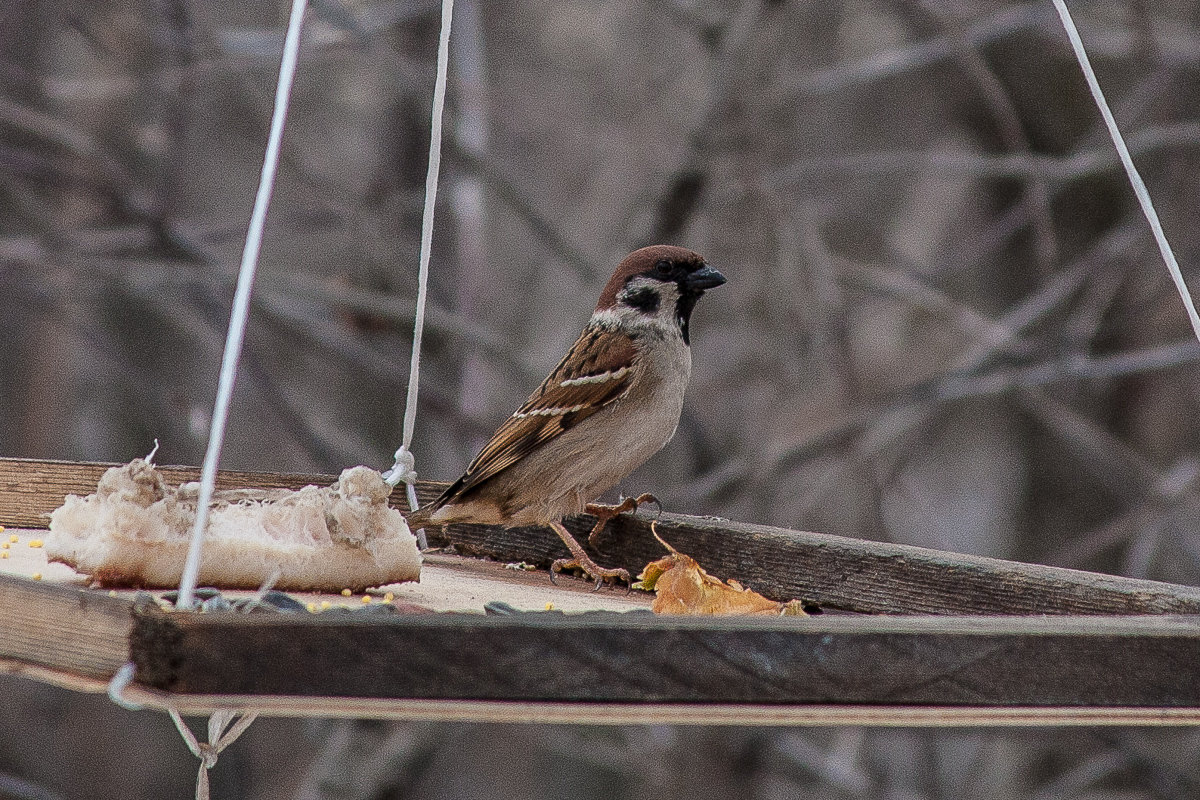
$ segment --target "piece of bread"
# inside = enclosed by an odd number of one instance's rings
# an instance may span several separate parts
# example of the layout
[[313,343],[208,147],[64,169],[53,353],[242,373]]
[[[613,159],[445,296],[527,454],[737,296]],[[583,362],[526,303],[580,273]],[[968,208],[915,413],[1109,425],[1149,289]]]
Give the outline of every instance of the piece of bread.
[[[387,504],[391,489],[377,472],[363,466],[344,470],[336,484],[327,488],[309,486],[299,490],[225,490],[214,493],[202,549],[198,585],[222,588],[259,588],[277,569],[280,574],[274,585],[279,589],[323,591],[356,590],[401,581],[419,580],[421,560],[415,539],[400,513]],[[159,472],[144,459],[136,459],[129,464],[109,469],[101,478],[96,493],[83,498],[71,494],[51,515],[50,532],[45,542],[48,559],[65,563],[107,586],[177,587],[188,549],[197,504],[198,484],[190,483],[174,488],[167,486]]]

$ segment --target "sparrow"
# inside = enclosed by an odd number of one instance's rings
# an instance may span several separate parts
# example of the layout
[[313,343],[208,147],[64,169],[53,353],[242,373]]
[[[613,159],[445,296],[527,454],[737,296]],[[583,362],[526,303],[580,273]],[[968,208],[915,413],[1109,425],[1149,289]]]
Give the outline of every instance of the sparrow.
[[412,529],[461,523],[549,527],[563,540],[572,556],[554,561],[551,576],[565,569],[579,569],[596,581],[597,589],[604,581],[630,580],[627,570],[602,568],[593,561],[561,522],[566,516],[586,511],[599,518],[588,539],[593,544],[610,517],[655,499],[645,494],[612,507],[593,503],[672,439],[679,422],[691,369],[689,322],[694,307],[706,290],[725,284],[726,278],[696,253],[682,247],[658,245],[635,250],[621,262],[605,285],[593,314],[574,345],[523,405],[501,425],[460,476],[439,497],[407,516]]

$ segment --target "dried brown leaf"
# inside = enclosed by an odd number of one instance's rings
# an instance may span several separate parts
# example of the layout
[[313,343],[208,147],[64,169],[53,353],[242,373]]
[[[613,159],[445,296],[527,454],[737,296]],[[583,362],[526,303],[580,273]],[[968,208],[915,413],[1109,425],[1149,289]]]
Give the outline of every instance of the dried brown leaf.
[[710,575],[691,557],[678,551],[660,537],[652,524],[652,532],[656,539],[668,549],[669,555],[647,565],[639,576],[640,581],[635,587],[657,593],[651,607],[654,613],[692,615],[805,615],[798,600],[780,604],[744,587],[734,580],[725,581]]

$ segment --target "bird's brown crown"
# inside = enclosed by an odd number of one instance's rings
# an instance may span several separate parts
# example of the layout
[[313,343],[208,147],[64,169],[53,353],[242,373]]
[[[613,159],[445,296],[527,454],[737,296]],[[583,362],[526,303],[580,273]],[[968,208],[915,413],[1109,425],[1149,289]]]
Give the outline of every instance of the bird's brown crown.
[[651,273],[660,261],[668,261],[696,269],[703,267],[704,259],[698,254],[685,248],[668,245],[653,245],[636,250],[627,256],[618,266],[602,291],[596,309],[598,311],[615,307],[617,303],[617,296],[628,280],[635,276]]

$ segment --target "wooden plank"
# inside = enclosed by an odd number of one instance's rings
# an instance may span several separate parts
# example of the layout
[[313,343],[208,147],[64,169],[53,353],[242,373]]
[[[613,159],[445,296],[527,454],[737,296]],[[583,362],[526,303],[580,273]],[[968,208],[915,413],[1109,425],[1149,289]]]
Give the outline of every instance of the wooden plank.
[[133,624],[130,601],[98,592],[0,574],[0,659],[51,670],[61,670],[86,679],[108,680],[118,668],[129,660],[128,638]]
[[[734,579],[776,600],[804,599],[828,609],[887,614],[1200,614],[1200,589],[1084,572],[722,520],[666,513],[621,517],[611,522],[595,555],[602,565],[624,567],[634,574],[665,553],[650,534],[651,516],[658,516],[658,533],[680,550],[694,556],[711,574]],[[66,493],[87,494],[108,464],[0,459],[0,524],[45,525],[47,512],[61,503]],[[503,529],[491,526],[455,525],[444,531],[428,530],[431,545],[452,545],[465,554],[547,566],[568,552],[551,532],[538,528]],[[328,485],[336,479],[328,475],[221,472],[219,484],[224,487],[298,487],[309,484]],[[170,481],[195,480],[199,471],[189,467],[163,467]],[[567,521],[568,527],[581,534],[589,530],[593,519],[582,515]],[[445,483],[421,482],[417,491],[424,500],[439,492]],[[404,506],[401,491],[395,491],[392,503]]]
[[[634,574],[665,553],[649,531],[655,516],[659,535],[679,550],[695,557],[710,574],[733,579],[775,600],[809,600],[823,608],[875,614],[1003,614],[1026,615],[1059,614],[1200,614],[1200,588],[1183,586],[941,551],[678,514],[639,515],[614,518],[602,538],[596,558],[602,565],[624,567]],[[452,543],[461,552],[546,566],[566,553],[556,538],[537,528],[502,529],[488,526],[454,525],[443,534],[431,533],[430,543]],[[567,521],[568,527],[581,536],[591,528],[592,517],[582,516]]]
[[310,615],[209,615],[153,612],[139,615],[130,642],[139,685],[180,695],[217,695],[607,703],[1049,707],[1053,706],[1200,708],[1200,621],[1190,617],[1084,618],[978,617],[672,618],[641,614],[479,616],[429,615],[368,620],[332,620]]
[[[577,580],[549,581],[546,573],[512,568],[499,562],[440,552],[429,552],[424,555],[420,582],[412,581],[380,587],[371,593],[373,603],[383,602],[383,595],[391,595],[395,604],[403,608],[482,613],[489,603],[503,603],[514,609],[540,611],[548,607],[569,613],[600,610],[625,611],[650,608],[652,596],[644,592],[607,591],[595,592],[592,584]],[[90,579],[65,565],[46,561],[46,548],[32,546],[33,542],[46,536],[44,531],[8,528],[4,531],[5,545],[9,537],[17,539],[4,553],[9,557],[0,559],[0,573],[26,578],[40,574],[43,585],[54,583],[83,587],[91,585]],[[290,591],[289,595],[300,602],[317,606],[327,602],[331,607],[363,609],[363,594],[344,596],[337,592],[308,592]],[[254,595],[251,590],[226,590],[225,595],[232,599]],[[116,592],[127,599],[133,596],[133,590],[123,588]],[[37,613],[35,608],[11,609],[12,613]]]
[[254,708],[270,714],[328,714],[396,719],[612,723],[1012,725],[1057,724],[1188,724],[1200,721],[1200,620],[1193,617],[947,617],[675,618],[636,614],[482,616],[442,614],[384,617],[343,615],[138,612],[131,623],[129,598],[0,575],[0,670],[79,689],[96,690],[128,659],[139,667],[128,697],[151,705],[199,713],[225,707]]
[[[84,496],[95,492],[99,479],[108,468],[119,465],[106,463],[7,458],[0,458],[0,525],[28,528],[47,528],[51,511],[61,505],[68,494]],[[298,489],[308,485],[328,486],[337,480],[337,476],[301,473],[270,473],[223,470],[218,473],[217,488],[277,488]],[[175,486],[185,482],[200,480],[200,467],[163,465],[158,467],[168,484]],[[392,504],[402,504],[404,493],[402,488],[393,493]]]

